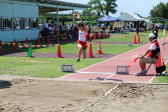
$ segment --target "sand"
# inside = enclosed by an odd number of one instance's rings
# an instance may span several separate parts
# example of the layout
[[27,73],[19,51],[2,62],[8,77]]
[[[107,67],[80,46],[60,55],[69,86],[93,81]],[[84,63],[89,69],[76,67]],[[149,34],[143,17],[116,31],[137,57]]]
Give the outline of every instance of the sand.
[[48,78],[34,78],[21,76],[0,75],[0,112],[167,112],[168,108],[168,84],[148,84],[126,83],[119,83],[99,81],[80,81],[82,82],[74,81],[62,81],[55,78],[52,79]]

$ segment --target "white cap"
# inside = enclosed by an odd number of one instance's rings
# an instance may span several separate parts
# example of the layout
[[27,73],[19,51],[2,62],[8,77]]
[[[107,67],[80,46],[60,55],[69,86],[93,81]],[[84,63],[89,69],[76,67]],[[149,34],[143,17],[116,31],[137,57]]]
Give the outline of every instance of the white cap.
[[148,40],[150,38],[154,38],[156,36],[153,34],[149,34]]

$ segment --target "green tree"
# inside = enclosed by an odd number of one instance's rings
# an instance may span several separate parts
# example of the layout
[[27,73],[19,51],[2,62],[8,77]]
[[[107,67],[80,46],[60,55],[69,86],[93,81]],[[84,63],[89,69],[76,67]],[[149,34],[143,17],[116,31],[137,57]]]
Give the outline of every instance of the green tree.
[[168,19],[168,1],[165,5],[163,2],[159,2],[161,3],[159,4],[155,6],[154,6],[152,10],[150,10],[150,15],[152,18],[159,17],[166,19]]
[[117,1],[115,0],[90,0],[90,2],[88,4],[92,6],[90,9],[96,11],[97,13],[98,14],[103,16],[107,15],[108,17],[109,13],[115,14],[117,11],[115,8],[118,6],[115,2]]
[[[95,13],[97,12],[90,10],[92,9],[86,9],[88,10],[84,10],[82,11],[82,15],[86,15],[87,13],[87,19],[90,20],[96,20],[97,18],[98,13]],[[82,18],[83,18],[83,17],[82,16]]]

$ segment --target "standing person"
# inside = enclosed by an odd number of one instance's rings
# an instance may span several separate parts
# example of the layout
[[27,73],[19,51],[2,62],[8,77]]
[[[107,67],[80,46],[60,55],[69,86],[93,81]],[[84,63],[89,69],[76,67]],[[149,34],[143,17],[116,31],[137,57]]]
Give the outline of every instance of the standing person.
[[49,31],[48,26],[48,22],[50,21],[46,21],[46,23],[44,23],[44,33],[45,35],[43,36],[48,36]]
[[163,22],[161,29],[162,27],[162,32],[164,29],[164,24]]
[[136,30],[136,35],[139,35],[139,25],[137,25]]
[[157,39],[158,35],[158,31],[156,26],[155,25],[153,32],[154,36],[155,34],[155,39]]
[[105,24],[103,22],[101,25],[101,29],[104,30],[105,30]]
[[[79,62],[80,60],[81,54],[83,57],[84,60],[86,58],[86,54],[87,42],[87,38],[86,38],[88,34],[86,33],[88,33],[88,29],[87,29],[85,24],[83,20],[80,18],[80,14],[77,14],[75,10],[73,16],[74,20],[73,18],[74,22],[74,25],[77,27],[78,31],[78,39],[76,43],[77,43],[76,46],[79,50],[78,51],[78,59],[75,61]],[[75,16],[79,17],[77,18],[82,22],[77,25]]]
[[54,26],[50,24],[48,24],[49,28],[48,26],[49,32],[49,34],[52,35],[54,34]]

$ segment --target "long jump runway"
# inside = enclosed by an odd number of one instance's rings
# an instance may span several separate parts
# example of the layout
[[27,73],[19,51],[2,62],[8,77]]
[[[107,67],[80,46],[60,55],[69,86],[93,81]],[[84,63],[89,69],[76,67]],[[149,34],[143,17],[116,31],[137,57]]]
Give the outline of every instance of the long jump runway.
[[[104,61],[90,66],[82,69],[73,73],[69,74],[59,78],[58,80],[62,80],[77,81],[112,81],[119,82],[144,83],[150,83],[156,78],[154,66],[152,65],[149,70],[146,76],[138,76],[135,74],[141,71],[139,65],[138,61],[137,61],[130,67],[129,68],[129,75],[117,74],[115,74],[116,70],[116,66],[127,66],[132,60],[133,59],[132,56],[137,55],[143,55],[150,45],[150,43],[149,43],[142,46],[129,51],[111,58]],[[158,41],[161,47],[161,50],[164,62],[168,63],[168,35],[167,37],[159,39]],[[161,44],[165,43],[166,41],[166,43],[164,46]],[[147,67],[149,66],[147,63]],[[87,59],[86,60],[87,62]]]

